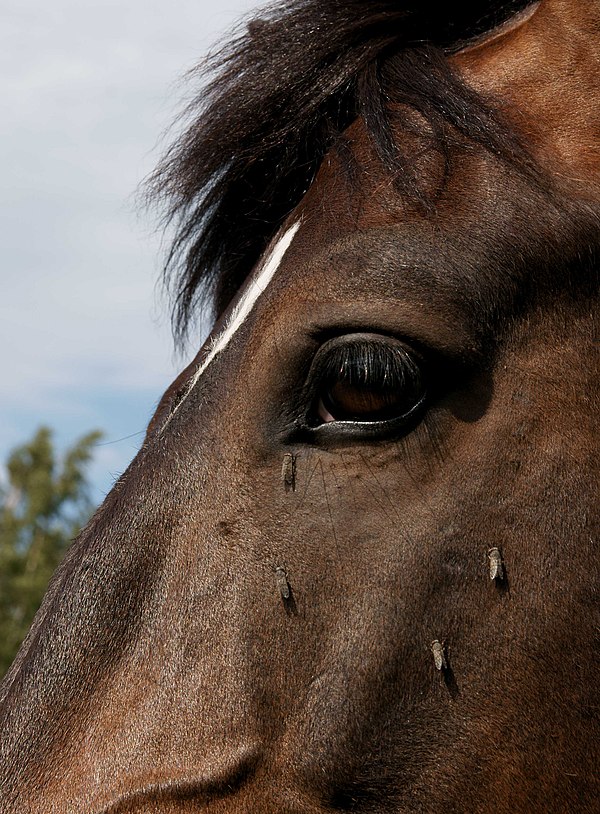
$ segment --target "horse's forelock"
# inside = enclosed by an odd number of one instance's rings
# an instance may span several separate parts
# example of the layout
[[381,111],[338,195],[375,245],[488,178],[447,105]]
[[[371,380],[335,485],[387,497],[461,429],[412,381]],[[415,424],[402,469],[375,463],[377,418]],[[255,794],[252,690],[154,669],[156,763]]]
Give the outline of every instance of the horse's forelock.
[[175,294],[174,325],[177,337],[183,340],[199,299],[214,294],[220,311],[241,284],[289,212],[297,205],[310,184],[325,153],[357,115],[364,116],[380,158],[393,173],[401,191],[418,199],[422,194],[390,133],[389,103],[398,102],[416,109],[425,117],[441,149],[445,151],[448,128],[504,157],[528,163],[516,140],[489,103],[467,88],[452,72],[444,55],[529,5],[529,0],[478,2],[457,9],[453,3],[444,11],[431,2],[318,2],[314,0],[293,0],[270,7],[228,46],[198,70],[210,82],[184,112],[188,127],[168,152],[149,182],[150,199],[165,206],[167,221],[176,223],[175,235],[166,263],[166,277]]

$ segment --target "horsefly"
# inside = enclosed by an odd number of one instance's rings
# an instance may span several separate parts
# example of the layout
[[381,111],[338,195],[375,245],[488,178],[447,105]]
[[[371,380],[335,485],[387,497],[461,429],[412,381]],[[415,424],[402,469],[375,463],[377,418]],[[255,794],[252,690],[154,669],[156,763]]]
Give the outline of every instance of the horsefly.
[[291,592],[290,587],[285,569],[281,566],[275,568],[275,573],[278,587],[281,595],[284,600],[289,600],[291,596]]
[[433,655],[435,667],[438,671],[442,671],[448,669],[448,664],[446,656],[445,647],[443,643],[436,639],[431,643],[430,648]]
[[489,573],[491,581],[495,580],[502,581],[504,578],[504,568],[501,551],[498,547],[493,547],[488,551],[489,567]]
[[295,455],[287,452],[284,456],[281,470],[285,491],[295,491],[296,469],[296,460]]

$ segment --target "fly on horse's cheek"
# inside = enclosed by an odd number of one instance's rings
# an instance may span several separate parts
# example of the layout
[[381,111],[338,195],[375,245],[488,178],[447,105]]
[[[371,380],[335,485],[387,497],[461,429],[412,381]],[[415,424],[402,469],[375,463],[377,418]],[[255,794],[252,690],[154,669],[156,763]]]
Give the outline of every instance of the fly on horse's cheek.
[[109,814],[158,811],[280,814],[459,812],[463,814],[592,814],[599,801],[600,725],[597,700],[598,516],[600,378],[598,374],[599,171],[598,167],[600,8],[583,0],[440,3],[296,1],[269,10],[225,51],[188,132],[170,152],[152,182],[177,227],[171,271],[180,336],[204,293],[221,316],[197,357],[164,395],[141,451],[67,555],[0,695],[0,814]]
[[431,645],[431,650],[433,655],[435,668],[440,672],[446,670],[448,667],[445,645],[438,640],[434,640]]
[[504,565],[501,553],[498,547],[491,548],[488,553],[489,565],[489,574],[491,580],[501,582],[504,578]]
[[283,600],[289,600],[291,595],[289,581],[288,583],[287,575],[284,568],[279,566],[275,569],[277,584]]
[[285,491],[295,491],[296,487],[296,456],[291,453],[286,453],[283,458],[281,473]]

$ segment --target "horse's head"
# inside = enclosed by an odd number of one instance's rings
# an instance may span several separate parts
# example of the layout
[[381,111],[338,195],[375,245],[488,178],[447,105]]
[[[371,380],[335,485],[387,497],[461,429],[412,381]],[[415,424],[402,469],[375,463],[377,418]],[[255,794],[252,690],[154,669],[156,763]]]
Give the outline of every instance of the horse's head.
[[229,53],[207,94],[209,104],[159,171],[154,187],[169,197],[180,227],[173,255],[180,260],[179,317],[190,315],[202,283],[212,284],[218,318],[212,337],[163,398],[140,453],[70,551],[2,688],[1,812],[298,812],[591,812],[597,804],[600,731],[595,685],[598,638],[597,478],[598,474],[598,265],[600,9],[597,3],[549,0],[488,13],[450,11],[436,18],[428,3],[299,2],[256,23]]

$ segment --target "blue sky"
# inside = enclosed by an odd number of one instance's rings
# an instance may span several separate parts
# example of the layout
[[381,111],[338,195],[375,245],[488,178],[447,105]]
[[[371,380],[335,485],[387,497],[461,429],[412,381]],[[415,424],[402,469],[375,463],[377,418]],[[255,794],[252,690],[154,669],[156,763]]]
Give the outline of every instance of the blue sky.
[[2,156],[0,239],[3,263],[0,315],[0,462],[11,448],[29,438],[41,423],[53,427],[61,447],[93,428],[104,430],[106,443],[98,448],[92,469],[94,499],[99,502],[134,455],[154,406],[186,359],[175,357],[168,321],[168,306],[157,284],[160,267],[160,238],[149,215],[136,212],[134,197],[137,186],[152,169],[167,141],[161,139],[190,89],[179,80],[233,24],[259,4],[252,0],[199,1],[111,0],[5,0],[0,35],[0,149]]

